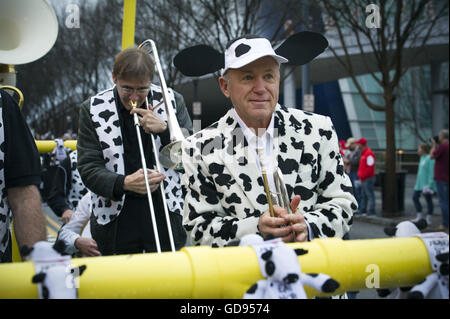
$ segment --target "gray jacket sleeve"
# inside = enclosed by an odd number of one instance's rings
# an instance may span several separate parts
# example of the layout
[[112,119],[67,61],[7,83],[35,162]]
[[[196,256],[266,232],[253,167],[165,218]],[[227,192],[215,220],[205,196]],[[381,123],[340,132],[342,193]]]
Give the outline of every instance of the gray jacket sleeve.
[[114,200],[119,200],[114,197],[114,187],[117,179],[123,179],[123,176],[110,171],[106,168],[102,150],[96,131],[94,127],[90,113],[90,100],[83,102],[80,109],[78,140],[77,144],[78,156],[78,160],[77,167],[83,182],[88,189],[101,196]]
[[188,132],[187,136],[189,136],[193,134],[193,126],[192,121],[189,115],[183,96],[179,93],[175,91],[173,91],[175,96],[177,113],[177,119],[181,129],[186,138],[186,129]]

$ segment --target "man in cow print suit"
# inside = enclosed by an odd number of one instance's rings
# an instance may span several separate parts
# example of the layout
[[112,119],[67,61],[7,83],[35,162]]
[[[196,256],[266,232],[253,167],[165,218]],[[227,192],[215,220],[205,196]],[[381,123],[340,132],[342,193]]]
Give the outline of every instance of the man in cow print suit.
[[37,242],[46,240],[45,218],[42,210],[39,190],[40,178],[40,163],[39,154],[34,140],[17,103],[5,91],[0,89],[0,211],[0,262],[12,262],[12,241],[10,229],[12,218],[14,222],[15,236],[19,247],[26,246],[31,247]]
[[[158,86],[151,84],[155,68],[154,62],[146,51],[138,48],[129,48],[119,53],[116,57],[112,74],[115,87],[99,93],[81,106],[79,122],[78,151],[78,169],[85,185],[92,193],[91,233],[102,255],[154,252],[156,248],[145,183],[133,114],[138,113],[144,152],[149,175],[149,180],[155,211],[161,249],[165,251],[171,250],[159,183],[164,180],[175,199],[168,202],[170,219],[176,250],[184,245],[186,237],[182,224],[180,201],[182,196],[180,184],[175,182],[178,175],[168,171],[159,172],[154,169],[155,161],[150,133],[154,134],[157,144],[164,146],[170,142],[170,135],[166,122],[145,107],[145,97],[153,106],[162,99],[161,90]],[[186,112],[178,117],[190,122],[182,97],[170,89],[170,97],[177,108],[176,113]],[[131,109],[130,101],[136,101],[139,108]]]
[[[276,54],[268,40],[254,36],[238,38],[229,44],[225,52],[225,66],[219,79],[220,88],[225,96],[230,99],[234,107],[215,123],[184,141],[183,146],[183,164],[185,172],[181,182],[186,191],[183,224],[192,243],[198,245],[224,246],[231,241],[252,233],[282,237],[285,242],[309,240],[320,237],[343,237],[350,229],[353,213],[357,208],[356,200],[352,194],[351,182],[345,172],[336,134],[330,118],[294,109],[288,109],[278,104],[280,76],[279,66],[288,60]],[[280,167],[294,214],[289,215],[285,209],[275,205],[275,217],[270,216],[260,165],[260,159],[268,172],[269,184],[273,190],[272,170]]]

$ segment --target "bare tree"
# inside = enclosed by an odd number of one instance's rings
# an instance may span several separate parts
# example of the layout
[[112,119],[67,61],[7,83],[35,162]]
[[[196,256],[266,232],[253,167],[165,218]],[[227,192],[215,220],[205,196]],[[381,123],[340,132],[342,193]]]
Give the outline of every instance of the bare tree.
[[[181,78],[171,62],[176,53],[189,46],[200,44],[207,44],[224,53],[226,44],[234,38],[248,34],[264,35],[274,43],[285,38],[288,31],[284,27],[286,21],[290,18],[292,23],[290,28],[295,29],[301,22],[298,18],[299,5],[297,1],[288,0],[280,1],[248,0],[243,1],[239,0],[228,1],[206,0],[155,0],[138,3],[136,26],[136,39],[141,41],[147,38],[153,38],[157,44],[159,53],[164,64],[166,79],[170,87],[178,84]],[[273,30],[267,35],[268,24]]]
[[[95,2],[81,1],[79,5],[80,17],[80,28],[70,28],[65,25],[65,8],[61,7],[57,13],[59,20],[59,35],[54,47],[47,55],[37,61],[19,67],[18,84],[25,94],[24,114],[38,132],[50,131],[57,135],[63,134],[69,127],[76,131],[78,122],[78,105],[88,97],[110,85],[110,74],[114,56],[121,50],[123,0],[100,0]],[[280,1],[250,0],[241,1],[193,0],[153,0],[137,2],[136,15],[135,38],[136,45],[148,38],[155,40],[168,86],[175,86],[182,78],[171,62],[173,58],[182,48],[201,43],[208,44],[223,52],[228,41],[244,34],[264,34],[269,23],[273,29],[269,37],[274,43],[286,37],[284,23],[290,18],[293,22],[290,28],[295,28],[300,22],[295,18],[299,8],[297,1],[289,0]]]
[[34,129],[41,133],[49,131],[59,136],[68,129],[77,130],[78,126],[78,106],[91,95],[111,85],[111,71],[114,55],[120,51],[122,13],[120,1],[99,1],[93,4],[88,2],[82,2],[79,7],[80,13],[80,27],[70,28],[65,25],[66,15],[62,7],[57,14],[59,21],[58,39],[53,47],[46,56],[32,63],[26,64],[18,67],[18,84],[25,96],[25,104],[23,110]]
[[[336,31],[337,38],[334,46],[330,44],[330,50],[342,66],[346,69],[358,92],[368,107],[376,111],[385,112],[386,124],[386,149],[385,168],[386,172],[385,185],[385,211],[388,215],[397,213],[397,199],[395,151],[395,105],[397,98],[397,93],[396,89],[412,61],[423,54],[425,45],[433,38],[438,36],[435,32],[438,28],[440,20],[446,17],[448,22],[448,1],[413,0],[403,1],[396,1],[380,0],[378,9],[373,16],[375,28],[368,28],[365,23],[366,15],[364,11],[367,5],[367,1],[359,0],[318,0],[327,16],[325,19],[331,22]],[[361,86],[356,77],[357,73],[350,57],[356,49],[362,55],[366,70],[383,90],[382,104],[374,102]],[[413,54],[406,59],[405,49],[410,48]],[[377,26],[377,18],[381,22]]]
[[[411,68],[408,73],[400,82],[396,90],[398,98],[398,102],[396,106],[396,122],[401,124],[407,128],[408,132],[414,135],[418,143],[430,143],[429,139],[432,135],[432,116],[430,116],[430,111],[432,107],[431,103],[434,92],[432,91],[430,75],[431,71],[429,66],[416,67]],[[448,73],[443,75],[443,82],[448,84]]]

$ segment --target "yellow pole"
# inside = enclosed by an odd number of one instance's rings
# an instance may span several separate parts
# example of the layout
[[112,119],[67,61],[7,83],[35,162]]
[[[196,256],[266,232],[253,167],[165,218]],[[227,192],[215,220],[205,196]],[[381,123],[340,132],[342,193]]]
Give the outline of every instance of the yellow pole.
[[[53,150],[56,146],[56,142],[52,140],[35,140],[36,145],[40,153],[45,153],[53,151]],[[77,140],[67,140],[65,141],[64,142],[64,146],[73,150],[76,150]]]
[[136,0],[124,0],[123,24],[122,35],[122,50],[134,45],[135,27],[136,2]]
[[17,242],[15,236],[14,228],[14,224],[12,220],[11,227],[11,237],[12,243],[11,241],[12,247],[12,262],[21,262],[22,260]]
[[[168,252],[160,254],[142,254],[72,259],[73,265],[86,265],[87,269],[80,278],[79,298],[175,298],[182,299],[205,298],[219,299],[240,298],[251,285],[262,278],[255,252],[251,247],[212,248],[203,246],[201,247],[186,247],[175,253]],[[298,257],[304,273],[324,273],[329,275],[341,284],[336,294],[340,294],[346,291],[366,289],[369,276],[377,276],[373,272],[374,267],[378,267],[379,287],[368,288],[386,288],[415,285],[422,281],[424,277],[432,272],[427,250],[421,239],[414,237],[343,241],[335,238],[317,239],[310,242],[288,244],[293,248],[302,248],[308,250],[307,254]],[[34,273],[32,262],[0,264],[0,298],[37,298],[36,286],[31,283],[31,278]],[[320,295],[313,288],[305,287],[308,297]]]

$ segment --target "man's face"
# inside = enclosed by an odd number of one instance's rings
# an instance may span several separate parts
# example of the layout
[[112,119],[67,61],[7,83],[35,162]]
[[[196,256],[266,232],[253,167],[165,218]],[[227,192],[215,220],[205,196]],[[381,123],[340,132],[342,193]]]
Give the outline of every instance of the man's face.
[[355,143],[351,143],[348,148],[353,151],[354,149],[355,151],[356,145]]
[[124,79],[115,77],[113,73],[113,80],[117,87],[118,93],[122,103],[127,110],[131,110],[130,101],[137,102],[137,107],[141,106],[144,102],[149,90],[151,84],[150,80],[136,79]]
[[239,69],[229,69],[226,75],[218,80],[222,91],[226,97],[230,98],[236,111],[247,126],[254,128],[267,128],[270,122],[272,114],[278,101],[279,91],[280,76],[278,63],[271,57],[267,56],[259,59]]

